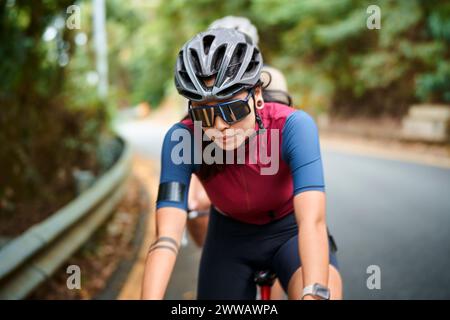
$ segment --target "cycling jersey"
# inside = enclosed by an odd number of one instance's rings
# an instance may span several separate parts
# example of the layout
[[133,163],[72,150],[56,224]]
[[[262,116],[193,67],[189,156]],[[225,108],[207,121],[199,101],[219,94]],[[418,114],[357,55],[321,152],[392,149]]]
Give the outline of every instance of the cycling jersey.
[[[224,170],[206,181],[199,178],[213,205],[228,216],[242,222],[261,225],[281,218],[293,212],[293,197],[302,192],[312,190],[325,191],[322,163],[317,126],[312,117],[302,110],[297,110],[282,104],[265,102],[263,109],[257,110],[267,131],[267,150],[271,151],[272,140],[271,131],[278,130],[279,136],[274,136],[279,144],[278,156],[279,166],[275,174],[265,175],[261,174],[261,170],[270,166],[264,162],[257,151],[255,155],[256,161],[250,162],[249,142],[245,147],[245,163],[226,164]],[[191,175],[197,174],[200,165],[194,163],[195,146],[194,137],[194,126],[191,119],[187,119],[174,124],[165,135],[162,149],[160,185],[165,183],[176,182],[185,187],[180,190],[183,194],[180,201],[173,201],[163,200],[157,201],[157,208],[168,207],[174,207],[187,210],[187,197]],[[181,129],[191,141],[191,154],[186,157],[191,160],[186,163],[177,163],[172,160],[172,153],[181,140],[171,136],[177,129]]]

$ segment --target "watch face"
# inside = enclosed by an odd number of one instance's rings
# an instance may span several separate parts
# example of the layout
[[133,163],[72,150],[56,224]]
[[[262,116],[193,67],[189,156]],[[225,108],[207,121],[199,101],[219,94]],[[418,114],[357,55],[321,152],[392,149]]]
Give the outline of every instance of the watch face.
[[315,295],[323,299],[328,300],[329,300],[330,296],[330,294],[329,289],[319,284],[315,284],[314,287],[314,295]]

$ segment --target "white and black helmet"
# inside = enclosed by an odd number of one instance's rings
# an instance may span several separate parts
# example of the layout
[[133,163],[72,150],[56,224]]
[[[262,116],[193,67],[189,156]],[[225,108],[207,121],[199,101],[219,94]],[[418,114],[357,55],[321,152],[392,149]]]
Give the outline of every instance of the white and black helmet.
[[253,25],[249,19],[245,17],[233,16],[226,16],[211,23],[208,29],[225,28],[230,29],[234,29],[244,33],[250,36],[253,41],[255,45],[258,45],[259,39],[257,28]]
[[[179,93],[190,100],[202,102],[212,100],[228,99],[243,89],[250,88],[256,85],[260,79],[261,70],[263,65],[261,53],[248,35],[233,29],[218,28],[208,30],[198,34],[186,43],[180,51],[177,60],[175,70],[175,84]],[[214,78],[214,82],[211,86],[207,87],[204,80]]]

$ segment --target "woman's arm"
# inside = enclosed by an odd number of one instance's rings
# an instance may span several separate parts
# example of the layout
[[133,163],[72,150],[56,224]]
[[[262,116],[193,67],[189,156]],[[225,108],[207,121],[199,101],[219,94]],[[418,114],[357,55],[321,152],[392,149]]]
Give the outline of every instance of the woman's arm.
[[[296,218],[299,228],[299,252],[302,263],[303,286],[305,287],[314,283],[318,283],[326,287],[328,286],[329,256],[328,253],[328,239],[325,214],[326,210],[326,200],[325,193],[320,191],[307,191],[297,194],[294,198],[294,206]],[[314,297],[308,296],[304,299]],[[298,288],[299,291],[304,288]]]
[[[190,180],[193,168],[192,164],[193,156],[192,148],[193,144],[193,137],[189,129],[182,124],[178,123],[171,127],[164,137],[161,154],[161,173],[156,208],[156,240],[149,249],[146,262],[142,287],[142,299],[163,299],[176,259],[183,232],[186,224],[187,213],[187,204]],[[174,152],[175,148],[183,150],[183,156],[187,155],[187,163],[183,157],[180,162],[180,151]]]
[[147,256],[142,287],[142,299],[163,299],[170,278],[173,270],[186,221],[186,211],[177,208],[167,207],[156,210],[156,240],[150,248]]
[[[211,202],[203,186],[199,180],[196,175],[192,175],[189,191],[188,202],[188,208],[195,211],[202,212],[208,212],[211,206]],[[198,247],[202,247],[205,241],[206,236],[207,232],[207,228],[209,219],[208,215],[202,215],[195,218],[187,220],[187,229],[189,232],[191,237],[194,241]]]
[[[328,286],[328,270],[329,266],[328,247],[328,240],[325,215],[325,187],[321,157],[318,129],[312,117],[305,112],[299,110],[291,114],[287,119],[283,129],[282,154],[283,158],[289,165],[292,173],[294,194],[294,207],[296,218],[299,228],[299,248],[302,265],[303,287],[318,283]],[[306,299],[312,299],[308,295]]]
[[203,186],[199,180],[196,175],[192,175],[188,199],[188,206],[190,210],[205,211],[209,210],[211,202]]

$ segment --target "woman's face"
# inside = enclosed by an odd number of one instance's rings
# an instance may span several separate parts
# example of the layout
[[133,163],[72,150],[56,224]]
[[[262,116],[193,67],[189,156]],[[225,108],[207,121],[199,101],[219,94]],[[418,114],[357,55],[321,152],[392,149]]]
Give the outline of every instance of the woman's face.
[[[223,150],[232,150],[236,149],[244,143],[245,139],[253,133],[255,128],[254,100],[250,95],[248,102],[251,112],[245,118],[238,122],[231,125],[226,123],[220,116],[215,116],[214,127],[203,128],[206,135]],[[191,104],[193,108],[200,106],[212,105],[238,99],[245,100],[249,93],[249,91],[245,90],[226,100],[215,101],[211,101],[207,103],[192,102]],[[254,91],[255,99],[257,101],[262,99],[261,87],[257,87]]]

